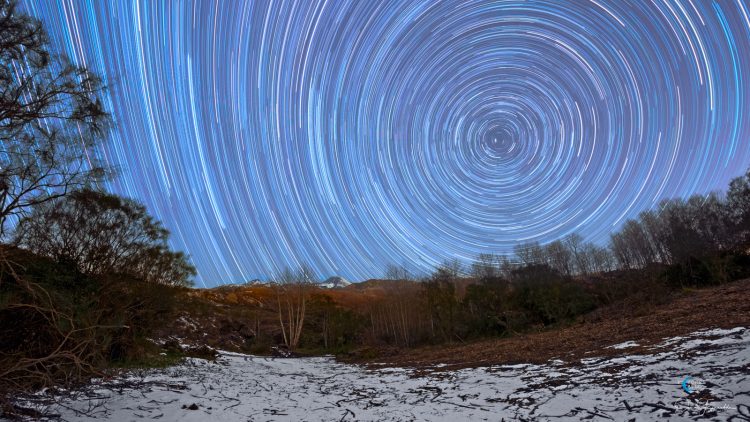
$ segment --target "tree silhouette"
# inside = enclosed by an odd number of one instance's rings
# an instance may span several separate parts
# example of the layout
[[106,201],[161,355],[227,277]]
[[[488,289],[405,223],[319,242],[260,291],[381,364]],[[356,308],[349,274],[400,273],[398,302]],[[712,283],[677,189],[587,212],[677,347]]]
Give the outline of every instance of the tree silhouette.
[[91,275],[128,274],[148,282],[169,285],[191,285],[190,279],[196,271],[181,252],[172,252],[167,245],[168,231],[148,214],[144,206],[134,201],[101,191],[83,190],[74,192],[63,198],[58,198],[35,206],[30,214],[21,220],[16,230],[16,242],[21,246],[37,254],[49,257],[59,262],[67,262],[83,273]]
[[105,135],[111,123],[110,116],[103,109],[100,98],[104,88],[100,78],[88,70],[73,64],[64,56],[50,54],[48,37],[40,21],[17,12],[15,1],[0,0],[0,236],[6,236],[9,222],[25,214],[30,207],[65,195],[72,190],[83,187],[104,177],[106,172],[91,150]]

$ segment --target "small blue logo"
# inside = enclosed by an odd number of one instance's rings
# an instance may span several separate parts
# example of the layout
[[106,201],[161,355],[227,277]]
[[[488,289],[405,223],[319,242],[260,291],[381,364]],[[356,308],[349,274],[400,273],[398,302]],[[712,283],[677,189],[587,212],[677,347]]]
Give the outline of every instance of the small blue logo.
[[682,382],[681,384],[683,389],[686,393],[690,394],[693,392],[690,387],[690,383],[691,377],[687,376]]
[[706,386],[705,382],[694,380],[690,376],[686,376],[681,383],[681,387],[687,394],[691,394],[697,391],[703,390]]

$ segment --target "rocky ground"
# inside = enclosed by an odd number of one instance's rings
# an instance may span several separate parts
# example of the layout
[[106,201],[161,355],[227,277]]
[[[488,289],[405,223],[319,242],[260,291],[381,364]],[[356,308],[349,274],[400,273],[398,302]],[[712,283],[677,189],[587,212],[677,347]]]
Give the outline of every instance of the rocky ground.
[[178,366],[161,370],[136,371],[114,379],[96,381],[86,388],[75,391],[49,391],[19,400],[18,404],[46,414],[49,419],[126,421],[152,419],[167,421],[374,420],[639,420],[693,420],[750,421],[750,327],[697,331],[685,336],[666,338],[655,344],[645,346],[632,341],[609,345],[607,356],[575,359],[569,361],[553,360],[540,364],[495,365],[487,367],[456,369],[434,366],[430,370],[399,368],[383,365],[380,369],[336,362],[330,358],[273,359],[225,352],[214,362],[193,358]]

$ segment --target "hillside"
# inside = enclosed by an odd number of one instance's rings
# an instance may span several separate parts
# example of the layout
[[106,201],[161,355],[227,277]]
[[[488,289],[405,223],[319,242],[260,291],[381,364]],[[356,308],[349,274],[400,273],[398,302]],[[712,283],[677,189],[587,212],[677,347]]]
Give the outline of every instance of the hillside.
[[[670,337],[683,336],[695,331],[705,329],[727,329],[735,327],[750,327],[750,278],[718,287],[696,290],[687,290],[676,295],[675,298],[640,315],[622,316],[622,310],[613,307],[598,310],[580,323],[571,326],[507,338],[477,341],[466,344],[441,345],[414,349],[395,349],[383,350],[374,357],[366,358],[354,355],[348,360],[363,362],[375,362],[392,366],[403,366],[425,368],[440,364],[446,369],[452,369],[514,363],[542,363],[552,359],[572,360],[595,356],[610,356],[640,353]],[[620,349],[608,346],[633,341],[637,346]]]
[[[654,303],[641,303],[637,307],[624,300],[598,308],[571,323],[539,328],[502,337],[407,347],[374,339],[356,338],[347,349],[332,350],[344,361],[367,363],[375,361],[395,366],[421,367],[444,364],[451,368],[470,367],[519,362],[541,363],[553,358],[571,359],[588,356],[636,352],[667,337],[678,336],[698,330],[750,326],[750,278],[715,287],[666,292]],[[197,346],[206,345],[224,350],[269,355],[275,346],[283,343],[273,289],[266,285],[251,286],[227,286],[210,289],[185,290],[179,303],[176,319],[160,328],[159,337]],[[420,297],[422,287],[419,283],[379,280],[354,284],[338,289],[316,288],[310,292],[306,340],[311,343],[325,332],[319,321],[331,321],[332,314],[342,318],[347,316],[358,323],[359,331],[367,329],[371,317],[382,310],[400,313],[398,298]],[[607,349],[610,345],[633,340],[641,346],[625,350]],[[326,350],[310,348],[298,351],[303,354],[331,353]],[[641,300],[640,296],[629,297],[633,300]]]

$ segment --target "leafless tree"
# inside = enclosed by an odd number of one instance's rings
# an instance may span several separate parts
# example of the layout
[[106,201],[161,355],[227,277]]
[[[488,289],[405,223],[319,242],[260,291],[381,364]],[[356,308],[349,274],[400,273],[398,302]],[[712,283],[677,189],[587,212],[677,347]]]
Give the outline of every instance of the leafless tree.
[[732,248],[742,249],[746,251],[750,245],[750,169],[744,176],[733,179],[730,184],[727,194],[727,213],[732,229],[732,235],[729,242]]
[[576,272],[583,275],[588,275],[591,271],[591,256],[587,252],[587,248],[588,244],[584,242],[582,237],[575,233],[574,233],[565,237],[563,241],[566,247],[570,252]]
[[385,279],[389,280],[400,281],[413,280],[413,275],[407,270],[405,266],[401,265],[401,266],[393,264],[388,264],[386,268],[385,275]]
[[479,254],[475,261],[471,266],[471,276],[477,279],[488,279],[495,278],[500,276],[500,258],[493,254]]
[[547,257],[546,260],[552,268],[556,270],[561,274],[565,276],[572,276],[573,256],[571,252],[563,241],[558,240],[552,242],[545,246],[544,251]]
[[514,249],[514,252],[520,264],[526,266],[541,264],[546,264],[546,257],[542,246],[537,242],[530,242],[517,245]]
[[584,247],[584,254],[588,257],[587,259],[591,266],[591,271],[597,273],[603,273],[615,269],[615,260],[612,254],[608,248],[596,245],[592,243],[587,243]]
[[274,282],[278,318],[285,346],[291,351],[296,350],[299,345],[305,321],[307,306],[315,281],[314,273],[308,265],[303,265],[295,271],[287,267],[275,277]]

